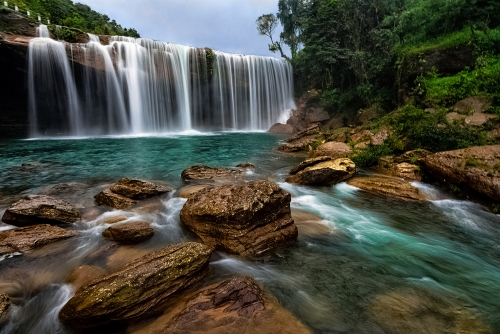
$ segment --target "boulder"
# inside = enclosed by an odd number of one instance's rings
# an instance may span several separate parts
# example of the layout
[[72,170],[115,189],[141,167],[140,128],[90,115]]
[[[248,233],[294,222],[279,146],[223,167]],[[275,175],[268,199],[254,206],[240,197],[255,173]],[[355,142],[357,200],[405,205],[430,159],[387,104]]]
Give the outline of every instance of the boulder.
[[70,231],[56,226],[48,225],[33,225],[35,226],[23,227],[0,232],[0,257],[9,256],[18,253],[25,253],[39,247],[73,237],[79,233],[75,231]]
[[276,300],[260,289],[256,282],[250,277],[238,276],[221,283],[205,288],[193,297],[177,315],[165,326],[161,330],[145,329],[149,332],[178,334],[211,333],[240,333],[244,334],[257,333],[273,334],[278,333],[303,334],[311,332],[305,326],[288,312],[281,308]]
[[314,142],[316,138],[316,135],[308,135],[310,136],[306,136],[299,138],[298,138],[291,142],[288,142],[278,147],[279,152],[280,151],[287,152],[296,152],[305,150],[308,146]]
[[172,191],[171,188],[156,184],[152,183],[153,182],[143,180],[126,178],[122,178],[117,182],[110,187],[110,189],[113,193],[135,200],[140,200],[160,195]]
[[305,120],[301,117],[297,116],[291,116],[287,121],[287,125],[291,125],[296,132],[298,132],[302,131],[307,128],[307,124],[308,125]]
[[54,197],[42,195],[30,195],[13,204],[7,209],[2,218],[2,221],[7,224],[21,227],[26,226],[40,224],[50,224],[52,225],[67,224],[73,223],[80,220],[81,218],[80,212],[70,204],[60,199]]
[[360,189],[384,196],[396,197],[401,199],[422,201],[427,198],[416,188],[409,183],[398,179],[385,177],[358,177],[350,180],[347,183]]
[[328,121],[330,118],[329,114],[322,108],[309,108],[307,115],[305,119],[306,123],[314,123]]
[[400,163],[405,162],[409,163],[414,164],[419,160],[433,153],[429,151],[424,149],[416,149],[418,150],[414,150],[408,151],[401,155],[395,158],[394,157],[394,162]]
[[328,142],[319,146],[314,152],[312,157],[316,157],[327,156],[333,159],[346,158],[351,154],[352,150],[350,146],[344,143],[340,142]]
[[94,196],[97,205],[106,205],[118,209],[130,209],[133,204],[137,203],[137,201],[133,200],[121,195],[115,193],[108,189],[107,189]]
[[266,181],[255,181],[240,185],[226,185],[202,190],[189,197],[180,213],[181,221],[192,231],[202,239],[205,244],[226,251],[246,256],[252,256],[277,247],[290,244],[296,241],[298,232],[290,213],[290,206],[291,196],[274,183]]
[[288,124],[275,123],[271,128],[270,128],[268,132],[272,134],[293,134],[295,131],[294,127],[292,125]]
[[487,197],[497,202],[500,202],[500,145],[493,145],[489,146],[481,146],[452,151],[441,152],[429,155],[424,158],[421,163],[422,167],[426,172],[434,177],[437,181],[455,185]]
[[390,133],[387,129],[383,129],[370,138],[370,144],[375,146],[379,146],[384,144],[385,140],[389,139]]
[[462,100],[456,103],[453,108],[453,111],[462,114],[467,115],[471,113],[483,113],[488,110],[491,106],[493,101],[491,97],[487,96],[474,96]]
[[192,186],[187,186],[180,189],[179,192],[179,197],[188,199],[192,194],[199,192],[201,190],[212,186],[202,185],[190,185]]
[[319,157],[308,159],[302,162],[298,165],[290,170],[290,175],[294,175],[308,167],[312,166],[319,163],[332,160],[332,158],[328,156],[319,156]]
[[7,294],[1,293],[0,296],[0,324],[1,324],[7,320],[9,311],[11,304],[11,302]]
[[420,173],[420,169],[417,165],[411,164],[404,162],[405,163],[395,164],[393,167],[393,174],[394,176],[402,178],[406,180],[414,180],[419,181],[422,179]]
[[135,222],[121,223],[123,224],[114,225],[105,230],[102,234],[104,238],[115,241],[128,244],[134,244],[142,242],[151,238],[154,234],[154,230],[148,222],[134,221]]
[[244,175],[244,171],[238,169],[211,167],[201,165],[199,166],[193,166],[184,170],[181,175],[181,177],[184,181],[195,180],[216,180],[225,179],[236,178],[240,177]]
[[330,161],[320,162],[306,168],[287,178],[285,182],[306,185],[317,185],[324,186],[336,184],[345,181],[354,176],[356,169],[354,162],[347,158],[343,158]]
[[59,318],[68,327],[78,330],[87,329],[121,322],[136,318],[147,313],[168,300],[172,294],[185,288],[200,280],[204,275],[206,271],[211,252],[211,248],[199,243],[188,242],[168,246],[158,251],[135,260],[107,275],[102,276],[77,290],[75,294],[60,311]]
[[360,130],[356,129],[351,131],[351,140],[356,143],[363,142],[367,142],[369,143],[371,138],[373,135],[373,133],[371,131],[367,130]]
[[475,112],[474,114],[465,118],[465,124],[469,125],[478,126],[484,125],[486,123],[490,120],[495,119],[498,117],[496,115],[486,114],[479,112]]

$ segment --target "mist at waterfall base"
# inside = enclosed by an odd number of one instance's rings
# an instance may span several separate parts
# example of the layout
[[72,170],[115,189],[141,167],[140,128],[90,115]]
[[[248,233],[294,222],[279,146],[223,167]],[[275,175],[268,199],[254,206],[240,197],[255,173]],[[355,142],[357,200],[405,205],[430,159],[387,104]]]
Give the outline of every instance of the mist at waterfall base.
[[[203,284],[215,283],[238,274],[248,275],[256,279],[262,287],[273,294],[281,304],[316,333],[388,333],[380,327],[380,318],[374,317],[373,309],[384,307],[384,314],[395,323],[405,322],[411,328],[425,322],[431,311],[427,311],[428,304],[416,304],[414,313],[395,313],[390,307],[405,308],[405,300],[413,301],[409,289],[427,292],[444,313],[435,316],[450,319],[465,313],[463,306],[472,309],[493,332],[500,332],[500,312],[500,218],[476,204],[456,200],[429,185],[414,184],[431,197],[427,202],[409,202],[374,196],[343,183],[332,187],[311,188],[283,183],[290,167],[302,160],[299,156],[287,155],[272,149],[279,144],[280,138],[264,133],[220,133],[194,136],[119,138],[97,138],[77,140],[40,140],[0,142],[0,215],[14,201],[27,194],[36,193],[50,185],[63,182],[80,182],[83,189],[60,197],[76,204],[92,207],[95,194],[123,176],[165,181],[178,190],[185,185],[180,179],[181,170],[193,165],[232,166],[244,162],[253,163],[258,168],[248,174],[248,179],[272,179],[292,195],[292,209],[296,222],[300,222],[300,212],[320,216],[316,223],[324,227],[312,233],[305,233],[299,225],[299,239],[296,245],[250,262],[221,252],[215,252],[210,264],[210,274]],[[176,192],[162,198],[159,212],[110,211],[71,227],[81,231],[81,235],[70,241],[43,247],[39,251],[0,261],[0,289],[15,298],[13,316],[1,333],[68,333],[57,321],[57,312],[75,292],[66,280],[79,265],[107,266],[118,261],[123,263],[169,244],[194,239],[179,222],[179,212],[185,202]],[[127,246],[108,258],[95,257],[95,251],[107,244],[100,234],[110,225],[103,224],[106,217],[121,214],[132,220],[145,220],[153,223],[155,235],[151,240],[136,246]],[[29,163],[30,169],[21,166]],[[10,228],[0,224],[0,229]]]
[[270,57],[238,55],[151,40],[111,36],[108,45],[101,45],[98,36],[89,35],[89,42],[85,44],[71,44],[51,39],[47,26],[41,25],[37,30],[38,37],[31,40],[29,47],[28,80],[31,137],[62,135],[68,136],[177,133],[195,130],[206,131],[250,131],[267,130],[276,122],[285,120],[294,106],[292,68],[288,62]]

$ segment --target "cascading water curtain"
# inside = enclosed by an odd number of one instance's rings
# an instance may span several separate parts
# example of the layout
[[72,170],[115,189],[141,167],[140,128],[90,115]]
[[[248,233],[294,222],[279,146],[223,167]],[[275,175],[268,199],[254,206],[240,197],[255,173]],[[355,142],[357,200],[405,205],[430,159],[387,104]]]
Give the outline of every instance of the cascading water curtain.
[[207,50],[146,39],[138,39],[126,37],[111,37],[109,45],[101,45],[98,36],[90,35],[88,44],[69,44],[50,39],[47,27],[41,27],[40,37],[32,40],[29,49],[30,117],[33,125],[32,136],[63,134],[68,135],[141,134],[176,132],[190,130],[267,130],[283,114],[294,108],[292,68],[288,62],[269,57],[235,55],[216,51],[212,62],[207,63]]

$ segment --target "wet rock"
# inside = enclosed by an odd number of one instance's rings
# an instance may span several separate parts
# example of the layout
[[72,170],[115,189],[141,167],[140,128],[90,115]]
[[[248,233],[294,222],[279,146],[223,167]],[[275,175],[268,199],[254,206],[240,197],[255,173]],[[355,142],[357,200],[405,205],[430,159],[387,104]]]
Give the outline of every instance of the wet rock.
[[343,158],[330,161],[321,162],[308,167],[287,178],[285,182],[306,185],[319,185],[323,186],[335,184],[345,181],[354,176],[356,172],[356,165],[349,159]]
[[130,209],[136,201],[115,193],[108,189],[107,189],[95,195],[95,201],[97,205],[106,205],[118,209]]
[[163,202],[158,198],[152,198],[154,199],[144,200],[146,201],[141,201],[133,206],[130,210],[141,214],[158,214],[166,209]]
[[402,163],[398,164],[395,164],[393,168],[393,174],[394,176],[402,178],[406,180],[415,180],[420,181],[422,178],[420,174],[420,169],[417,165],[406,163]]
[[296,209],[292,209],[292,216],[298,229],[300,237],[305,235],[310,236],[315,236],[328,235],[333,232],[327,224],[322,223],[323,219],[320,217],[312,213]]
[[199,280],[205,274],[212,249],[202,244],[201,243],[182,243],[168,246],[159,251],[149,254],[130,263],[105,276],[100,277],[77,290],[75,296],[60,310],[59,317],[61,322],[74,329],[79,330],[108,325],[133,319],[147,313],[166,301],[174,293],[184,289]]
[[295,131],[294,127],[292,125],[288,124],[275,123],[271,128],[270,128],[268,132],[272,134],[293,134]]
[[96,266],[82,265],[76,269],[70,277],[67,282],[72,285],[76,290],[88,283],[92,281],[105,274],[106,272],[102,267]]
[[244,171],[238,169],[211,167],[200,165],[202,166],[193,166],[184,170],[181,175],[181,177],[184,181],[193,180],[215,180],[236,178],[240,177],[244,175]]
[[192,231],[200,237],[206,245],[245,256],[251,256],[277,247],[294,243],[297,238],[297,229],[291,216],[290,211],[291,196],[277,185],[267,181],[255,181],[240,185],[226,185],[202,190],[191,196],[185,204],[180,214],[181,220]]
[[389,130],[385,129],[383,129],[370,138],[370,144],[375,146],[379,146],[384,144],[385,141],[389,138],[390,134]]
[[284,144],[277,149],[284,152],[294,152],[301,151],[305,149],[316,140],[316,134],[320,132],[320,126],[315,124],[299,132],[291,138],[287,139]]
[[202,185],[191,185],[193,186],[189,186],[181,188],[179,192],[179,197],[188,199],[191,195],[196,193],[206,188],[210,187],[212,186]]
[[7,224],[21,227],[38,224],[50,224],[54,225],[63,224],[69,224],[80,220],[81,218],[80,212],[70,204],[60,199],[54,197],[42,195],[30,195],[13,204],[9,209],[7,209],[2,218],[2,221]]
[[56,226],[48,225],[33,225],[35,226],[23,227],[0,232],[0,257],[7,256],[17,253],[25,253],[34,249],[62,240],[70,238],[78,234],[76,231],[70,231]]
[[154,230],[151,226],[149,222],[135,221],[133,222],[124,223],[112,226],[105,230],[102,234],[104,238],[115,241],[128,244],[134,244],[142,242],[151,238],[154,234]]
[[461,114],[467,115],[472,112],[475,113],[483,113],[488,110],[491,106],[493,101],[491,97],[487,96],[473,96],[475,97],[470,97],[457,102],[453,108],[454,112]]
[[1,293],[0,296],[0,324],[1,324],[7,320],[9,311],[11,304],[11,302],[9,298],[6,294]]
[[331,161],[333,159],[329,156],[318,156],[318,157],[305,160],[295,167],[290,170],[290,175],[294,175],[308,167],[315,165],[319,163],[327,161]]
[[153,182],[143,180],[126,178],[122,178],[117,182],[110,187],[110,190],[114,193],[128,198],[134,200],[141,200],[152,197],[160,195],[172,191],[171,188],[156,184],[152,183]]
[[56,196],[77,192],[84,190],[88,188],[88,185],[81,183],[73,182],[69,182],[71,183],[64,183],[56,184],[51,186],[45,187],[38,192],[39,195]]
[[437,181],[471,190],[500,203],[500,145],[492,145],[490,146],[481,146],[452,151],[440,152],[426,156],[422,161],[422,168],[428,173],[437,179]]
[[314,151],[313,156],[314,157],[328,156],[334,159],[347,158],[352,151],[352,149],[346,144],[342,142],[328,142],[321,145]]
[[117,215],[119,216],[114,216],[104,219],[104,224],[114,224],[123,221],[127,220],[127,217],[122,215]]
[[311,333],[308,329],[290,314],[282,309],[275,301],[264,293],[253,279],[249,277],[238,276],[214,286],[206,288],[189,301],[185,307],[160,333],[257,333]]
[[250,163],[241,163],[243,164],[239,164],[235,167],[246,169],[253,169],[257,168],[252,164]]
[[462,333],[489,334],[493,332],[480,318],[474,311],[457,304],[456,298],[449,300],[437,296],[421,289],[404,289],[377,296],[373,301],[369,309],[369,315],[373,319],[381,326],[385,333],[393,334],[402,333],[422,334],[433,333],[451,334]]
[[420,201],[426,199],[424,195],[416,188],[409,183],[398,179],[385,177],[358,177],[350,180],[347,183],[358,188],[377,194],[387,196],[395,197],[407,200],[416,200]]

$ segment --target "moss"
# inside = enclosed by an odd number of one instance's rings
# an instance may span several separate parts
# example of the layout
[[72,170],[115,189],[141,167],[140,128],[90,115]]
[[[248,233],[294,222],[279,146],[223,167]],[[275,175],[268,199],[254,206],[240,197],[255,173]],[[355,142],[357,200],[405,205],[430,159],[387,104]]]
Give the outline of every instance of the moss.
[[210,48],[206,47],[205,49],[206,61],[207,71],[207,75],[209,80],[213,77],[214,73],[214,66],[213,66],[216,59],[216,55],[214,51]]

